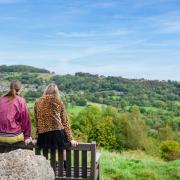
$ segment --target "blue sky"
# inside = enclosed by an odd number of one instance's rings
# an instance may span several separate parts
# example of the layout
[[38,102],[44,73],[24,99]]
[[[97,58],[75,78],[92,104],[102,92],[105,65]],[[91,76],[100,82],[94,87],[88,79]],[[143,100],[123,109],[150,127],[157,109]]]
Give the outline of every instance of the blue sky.
[[129,78],[140,78],[166,80],[168,79],[175,80],[180,80],[180,0],[0,0],[0,64],[4,64],[8,65],[15,64],[23,64],[32,65],[38,67],[46,68],[59,74],[72,74],[79,71],[107,75],[121,76]]

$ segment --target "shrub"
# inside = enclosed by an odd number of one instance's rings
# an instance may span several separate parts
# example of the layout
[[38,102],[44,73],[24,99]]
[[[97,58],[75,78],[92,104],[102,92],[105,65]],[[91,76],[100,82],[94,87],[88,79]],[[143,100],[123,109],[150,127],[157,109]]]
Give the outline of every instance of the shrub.
[[115,136],[113,131],[113,127],[112,118],[110,117],[105,117],[101,119],[97,125],[96,123],[96,125],[91,131],[91,133],[89,133],[88,141],[90,142],[94,140],[95,139],[98,145],[105,148],[106,149],[113,149],[113,148],[115,144]]
[[169,161],[172,160],[180,159],[180,144],[178,142],[174,141],[173,141],[167,140],[169,141],[163,141],[161,144],[161,155],[163,159],[164,157],[164,159]]

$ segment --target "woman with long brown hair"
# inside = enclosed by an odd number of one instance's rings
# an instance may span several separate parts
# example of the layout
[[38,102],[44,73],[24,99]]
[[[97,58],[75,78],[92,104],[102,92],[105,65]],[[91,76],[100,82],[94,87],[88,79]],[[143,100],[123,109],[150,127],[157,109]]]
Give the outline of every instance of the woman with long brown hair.
[[[37,146],[41,148],[48,149],[65,149],[71,146],[76,146],[78,143],[74,140],[73,139],[70,125],[68,119],[68,118],[63,102],[60,98],[60,96],[58,88],[55,84],[51,83],[46,88],[42,97],[37,100],[35,104],[34,110],[36,123],[37,131],[37,142],[33,141],[34,144],[37,143]],[[64,162],[64,167],[66,167],[66,162],[65,160]],[[65,157],[64,155],[64,161]]]
[[30,143],[31,142],[31,138],[30,136],[31,132],[30,119],[28,109],[25,100],[21,97],[19,96],[21,92],[22,88],[21,82],[17,80],[13,80],[10,85],[10,89],[7,94],[3,95],[5,96],[0,97],[0,142],[11,143],[16,143],[24,140],[26,145]]

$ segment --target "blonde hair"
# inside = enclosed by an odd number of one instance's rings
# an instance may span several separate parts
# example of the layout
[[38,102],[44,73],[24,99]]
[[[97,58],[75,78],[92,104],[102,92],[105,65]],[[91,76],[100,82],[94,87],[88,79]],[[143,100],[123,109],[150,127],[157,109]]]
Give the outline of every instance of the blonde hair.
[[58,98],[60,98],[60,95],[59,90],[56,84],[52,83],[48,85],[45,89],[43,95],[54,95]]
[[19,95],[19,92],[22,87],[22,86],[21,82],[17,80],[13,80],[10,85],[10,89],[7,94],[3,95],[9,97],[13,99],[16,95]]

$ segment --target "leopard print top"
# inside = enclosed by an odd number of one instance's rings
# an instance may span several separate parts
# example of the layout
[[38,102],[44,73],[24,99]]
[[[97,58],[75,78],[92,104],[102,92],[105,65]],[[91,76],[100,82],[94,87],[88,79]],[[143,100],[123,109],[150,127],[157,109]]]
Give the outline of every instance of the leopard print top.
[[72,140],[72,133],[71,129],[65,109],[63,102],[55,97],[54,95],[44,95],[36,101],[34,108],[34,111],[36,123],[37,132],[36,135],[50,131],[64,129],[67,135],[69,141]]

